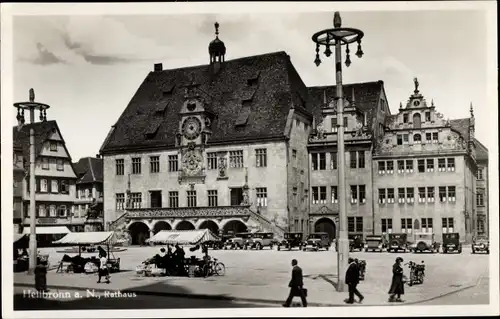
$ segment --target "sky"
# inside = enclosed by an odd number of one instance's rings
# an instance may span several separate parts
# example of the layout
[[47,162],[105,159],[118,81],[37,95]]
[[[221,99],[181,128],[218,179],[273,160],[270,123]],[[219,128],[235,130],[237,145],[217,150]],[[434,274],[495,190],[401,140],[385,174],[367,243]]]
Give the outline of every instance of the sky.
[[[314,63],[315,46],[310,37],[317,31],[333,27],[333,12],[227,14],[151,15],[81,15],[13,16],[13,97],[15,102],[28,100],[28,89],[34,88],[37,101],[51,105],[46,117],[57,121],[73,160],[97,154],[107,134],[155,63],[163,63],[163,69],[175,68],[209,63],[208,43],[215,38],[213,22],[218,21],[220,25],[220,39],[224,41],[227,49],[226,60],[278,51],[286,51],[306,86],[334,85],[335,80],[333,55],[328,59],[322,55],[323,63],[317,68]],[[413,80],[416,76],[420,84],[419,89],[429,102],[433,99],[438,112],[451,119],[469,117],[469,103],[473,103],[476,120],[476,137],[488,147],[495,129],[485,124],[494,106],[487,98],[487,35],[484,11],[449,11],[387,11],[341,12],[343,26],[361,29],[365,33],[362,44],[365,55],[359,60],[353,53],[351,66],[343,69],[344,83],[365,82],[383,80],[391,112],[396,113],[401,101],[405,105],[414,88]],[[12,126],[17,124],[12,112]]]

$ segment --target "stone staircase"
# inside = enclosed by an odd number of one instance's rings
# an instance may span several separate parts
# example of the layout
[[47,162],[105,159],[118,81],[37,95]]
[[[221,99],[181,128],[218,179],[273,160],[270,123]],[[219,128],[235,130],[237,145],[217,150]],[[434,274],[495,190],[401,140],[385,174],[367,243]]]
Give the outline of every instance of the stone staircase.
[[125,212],[119,217],[117,219],[110,223],[108,231],[114,231],[116,235],[117,240],[121,242],[123,246],[127,246],[131,244],[132,240],[132,239],[126,227],[127,222],[126,221],[128,214],[129,213]]
[[271,232],[275,234],[275,238],[280,241],[284,239],[284,234],[286,231],[285,229],[275,223],[271,222],[270,220],[258,213],[253,211],[249,208],[248,207],[248,211],[250,214],[250,219],[257,223],[260,227],[260,231],[269,232]]

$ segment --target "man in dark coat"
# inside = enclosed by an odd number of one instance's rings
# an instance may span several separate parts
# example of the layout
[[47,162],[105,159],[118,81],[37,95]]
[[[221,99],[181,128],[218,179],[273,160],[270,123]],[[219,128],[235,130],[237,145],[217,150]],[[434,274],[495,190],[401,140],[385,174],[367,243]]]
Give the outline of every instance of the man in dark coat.
[[358,266],[354,260],[355,259],[349,258],[348,260],[349,264],[348,268],[346,272],[345,283],[348,285],[349,297],[345,302],[349,304],[353,304],[354,302],[354,295],[358,296],[360,304],[364,298],[364,296],[357,290],[357,286],[359,282],[359,270]]
[[293,259],[291,263],[292,267],[293,267],[292,272],[292,276],[288,286],[290,287],[290,291],[289,295],[287,299],[283,305],[285,307],[289,307],[292,301],[295,296],[299,296],[301,299],[303,307],[307,307],[307,302],[304,290],[303,289],[303,278],[302,269],[298,265],[297,259]]

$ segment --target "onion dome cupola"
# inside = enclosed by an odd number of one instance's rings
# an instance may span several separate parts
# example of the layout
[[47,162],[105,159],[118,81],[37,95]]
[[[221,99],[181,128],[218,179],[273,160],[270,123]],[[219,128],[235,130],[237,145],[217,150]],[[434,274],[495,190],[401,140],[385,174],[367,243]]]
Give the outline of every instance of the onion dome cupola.
[[215,21],[214,27],[215,25],[215,30],[216,38],[212,41],[211,41],[209,45],[210,63],[212,64],[215,62],[224,62],[225,58],[226,48],[224,42],[222,41],[218,38],[219,30],[219,23]]

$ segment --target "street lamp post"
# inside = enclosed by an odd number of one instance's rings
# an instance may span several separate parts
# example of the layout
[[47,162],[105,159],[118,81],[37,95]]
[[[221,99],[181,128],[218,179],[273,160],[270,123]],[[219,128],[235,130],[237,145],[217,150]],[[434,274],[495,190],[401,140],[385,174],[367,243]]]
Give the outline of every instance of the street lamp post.
[[339,162],[338,173],[339,189],[338,187],[339,197],[338,248],[337,252],[338,264],[338,276],[337,291],[341,292],[345,292],[345,284],[341,279],[346,272],[349,253],[349,244],[347,228],[346,193],[345,170],[345,157],[344,134],[343,111],[343,101],[341,49],[342,45],[346,45],[346,59],[345,63],[348,68],[351,63],[349,52],[349,44],[356,42],[358,45],[356,54],[360,59],[363,54],[361,47],[361,40],[364,34],[361,30],[350,28],[342,28],[340,13],[335,11],[333,23],[335,28],[322,30],[316,33],[312,36],[312,40],[316,43],[316,58],[314,62],[318,67],[321,62],[319,55],[320,46],[326,46],[324,53],[328,58],[332,53],[330,46],[335,46],[336,92],[337,106],[338,146]]
[[[29,266],[28,273],[33,274],[37,264],[37,252],[36,229],[36,209],[35,205],[36,200],[35,195],[36,188],[35,173],[35,134],[34,129],[32,126],[29,131],[30,137],[30,146],[29,150],[30,160],[29,174],[30,182],[29,186],[30,198],[30,205],[29,209],[30,213],[30,226],[29,249]],[[16,107],[17,111],[18,130],[20,131],[25,122],[24,115],[25,110],[29,111],[30,119],[30,124],[35,124],[35,111],[40,110],[40,121],[46,121],[46,111],[50,106],[42,103],[34,102],[35,94],[32,88],[29,91],[29,102],[24,102],[14,103],[14,107]]]

